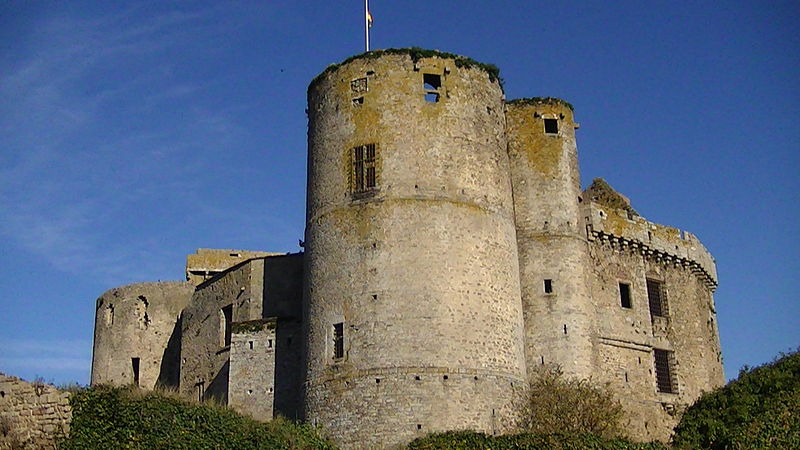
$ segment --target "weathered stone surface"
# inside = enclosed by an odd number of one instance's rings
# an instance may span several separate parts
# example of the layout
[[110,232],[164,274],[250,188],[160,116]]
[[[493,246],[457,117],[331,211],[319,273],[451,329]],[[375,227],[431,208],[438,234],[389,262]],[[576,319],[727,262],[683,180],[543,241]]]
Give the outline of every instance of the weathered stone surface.
[[55,449],[56,438],[68,435],[72,415],[69,403],[69,393],[58,391],[54,386],[39,382],[30,383],[16,377],[0,374],[0,449],[19,449],[23,448],[40,449]]
[[[212,398],[263,420],[279,415],[315,422],[346,448],[401,444],[427,432],[468,428],[495,434],[513,430],[529,373],[539,364],[558,364],[567,375],[608,383],[625,407],[628,433],[637,440],[667,439],[686,404],[724,382],[713,297],[717,279],[714,259],[694,235],[638,217],[627,199],[600,180],[581,193],[573,107],[554,97],[506,101],[494,73],[463,58],[417,50],[368,53],[327,69],[309,86],[308,196],[304,254],[202,249],[187,258],[187,283],[134,285],[109,291],[98,300],[92,382],[131,383],[131,357],[141,357],[140,385],[151,388],[156,380],[180,380],[180,392],[199,399]],[[648,280],[661,297],[656,312],[648,298]],[[160,360],[160,374],[150,370]],[[51,414],[47,408],[32,413]]]

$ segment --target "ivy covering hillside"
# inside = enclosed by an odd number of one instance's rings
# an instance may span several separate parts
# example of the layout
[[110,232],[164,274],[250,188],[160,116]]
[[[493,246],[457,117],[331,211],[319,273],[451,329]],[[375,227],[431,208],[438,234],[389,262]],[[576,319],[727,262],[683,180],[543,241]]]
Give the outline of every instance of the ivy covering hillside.
[[134,389],[122,388],[97,387],[73,394],[70,402],[73,409],[73,418],[69,438],[60,443],[59,448],[64,449],[290,449],[335,449],[334,445],[319,435],[314,428],[282,419],[262,423],[236,413],[226,408],[208,404],[192,404],[172,396],[152,392],[146,393]]
[[744,368],[736,379],[724,387],[705,395],[687,410],[676,430],[673,441],[677,448],[739,449],[766,448],[800,449],[800,353],[796,352],[784,356],[774,362],[754,369]]

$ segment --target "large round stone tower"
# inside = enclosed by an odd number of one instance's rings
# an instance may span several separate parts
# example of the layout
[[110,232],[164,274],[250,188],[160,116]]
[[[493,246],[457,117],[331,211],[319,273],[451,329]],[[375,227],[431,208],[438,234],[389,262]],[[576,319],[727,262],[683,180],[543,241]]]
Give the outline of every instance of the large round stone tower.
[[389,50],[364,54],[331,67],[311,83],[308,96],[309,138],[305,311],[307,374],[305,389],[306,419],[324,426],[331,436],[346,447],[395,444],[432,431],[470,428],[492,433],[505,431],[513,419],[512,405],[526,379],[523,344],[522,313],[509,163],[506,148],[503,92],[491,68],[455,55],[409,50]]
[[571,105],[559,99],[547,98],[534,98],[508,101],[506,130],[513,183],[522,296],[525,318],[526,359],[529,372],[537,365],[559,365],[567,374],[587,378],[593,375],[593,357],[594,311],[585,271],[588,263],[588,254],[585,223],[580,216],[581,194],[573,113]]

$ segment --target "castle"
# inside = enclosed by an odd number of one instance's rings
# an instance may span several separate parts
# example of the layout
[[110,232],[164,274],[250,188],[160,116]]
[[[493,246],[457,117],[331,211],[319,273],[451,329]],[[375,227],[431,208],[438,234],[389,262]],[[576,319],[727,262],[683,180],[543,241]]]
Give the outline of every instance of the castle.
[[399,444],[435,430],[472,429],[497,434],[511,430],[530,375],[540,366],[559,365],[566,375],[607,383],[625,408],[628,434],[640,440],[668,439],[683,407],[724,382],[713,295],[717,282],[714,259],[691,233],[649,222],[637,214],[627,199],[600,180],[581,192],[572,105],[555,98],[534,98],[506,101],[496,68],[457,55],[416,49],[391,49],[360,54],[323,71],[308,88],[308,190],[304,253],[288,254],[205,249],[187,257],[186,282],[143,283],[111,289],[98,298],[91,381],[101,383],[175,386],[188,397],[212,398],[263,420],[278,414],[318,424],[345,448]]

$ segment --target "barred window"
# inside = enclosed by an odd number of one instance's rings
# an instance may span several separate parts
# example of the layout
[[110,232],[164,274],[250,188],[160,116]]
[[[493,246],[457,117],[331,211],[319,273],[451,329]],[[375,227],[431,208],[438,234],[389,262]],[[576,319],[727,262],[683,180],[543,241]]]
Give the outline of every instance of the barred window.
[[352,192],[356,194],[367,193],[373,190],[376,186],[376,144],[368,144],[355,147],[351,150],[353,163],[352,170]]
[[368,91],[368,79],[365,77],[359,78],[351,81],[351,89],[353,93],[359,93]]
[[335,360],[344,357],[344,330],[343,323],[340,322],[333,325],[333,332],[334,354],[333,356]]
[[668,309],[666,295],[663,282],[650,279],[647,279],[646,282],[649,306],[651,317],[668,317]]
[[674,352],[661,349],[654,349],[654,361],[657,386],[658,392],[669,393],[673,393],[674,394],[678,392],[677,380],[675,374],[675,367]]

